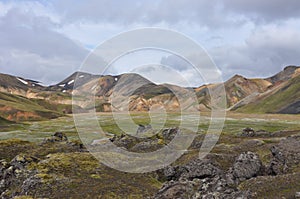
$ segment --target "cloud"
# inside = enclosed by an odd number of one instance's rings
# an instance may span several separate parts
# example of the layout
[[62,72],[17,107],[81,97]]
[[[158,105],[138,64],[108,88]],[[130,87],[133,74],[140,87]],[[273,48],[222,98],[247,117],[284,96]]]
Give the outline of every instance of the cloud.
[[169,66],[156,64],[158,65],[144,65],[135,69],[131,72],[137,73],[148,79],[153,82],[158,84],[163,83],[165,83],[177,85],[189,87],[196,87],[203,84],[205,82],[204,81],[201,76],[197,71],[192,68],[187,69],[183,71],[179,71]]
[[46,84],[50,84],[61,80],[80,66],[81,62],[88,52],[82,45],[73,41],[64,35],[55,31],[57,24],[48,17],[46,16],[39,16],[29,10],[26,10],[15,7],[11,7],[6,13],[6,14],[0,17],[0,68],[1,72],[17,75],[39,80]]
[[[55,83],[63,79],[69,74],[79,69],[81,63],[89,52],[86,48],[91,48],[119,33],[132,29],[146,26],[168,28],[180,31],[198,42],[207,50],[222,72],[224,80],[237,73],[251,77],[272,75],[286,65],[292,64],[299,65],[300,7],[300,1],[296,0],[283,1],[279,0],[268,1],[248,0],[228,0],[224,1],[214,0],[164,0],[142,1],[134,0],[122,1],[100,0],[67,0],[33,1],[28,0],[24,1],[0,1],[0,72],[18,75],[43,81],[46,84]],[[175,70],[192,79],[196,78],[191,70],[181,61],[171,56],[165,56],[161,63],[167,65],[171,65]],[[125,70],[130,71],[130,63],[136,63],[129,60],[118,67],[112,68],[109,72],[117,74]],[[97,57],[90,58],[90,72],[97,72],[102,65]],[[146,59],[141,57],[141,62],[148,63]],[[185,48],[180,43],[176,45]],[[155,75],[159,74],[157,69]]]
[[286,1],[278,0],[267,1],[255,0],[228,0],[224,1],[224,6],[225,10],[231,11],[231,12],[246,16],[251,18],[257,21],[270,22],[287,19],[296,18],[300,16],[300,1],[296,0],[290,0]]
[[188,69],[190,67],[191,67],[189,63],[183,59],[175,55],[169,55],[171,56],[162,57],[161,62],[161,64],[166,65],[172,66],[174,68],[179,69],[177,70],[182,71]]
[[88,21],[96,23],[103,23],[107,22],[129,26],[133,24],[141,24],[155,25],[161,23],[172,25],[180,23],[187,23],[191,24],[196,23],[200,25],[213,28],[220,27],[229,26],[240,21],[240,19],[225,15],[219,14],[224,12],[222,2],[215,0],[188,0],[190,1],[182,0],[161,0],[145,1],[141,2],[137,0],[122,1],[98,0],[84,0],[76,1],[75,5],[72,0],[53,0],[53,6],[58,12],[62,16],[65,23],[73,23],[77,21],[84,23]]
[[224,1],[212,0],[157,0],[141,2],[137,0],[122,1],[98,0],[78,0],[75,5],[72,0],[53,0],[53,6],[60,14],[67,23],[78,21],[92,21],[97,23],[104,22],[123,24],[127,25],[137,23],[144,23],[150,25],[164,22],[168,24],[176,24],[184,22],[191,24],[196,23],[196,24],[209,27],[210,29],[224,27],[240,25],[248,20],[271,22],[298,17],[300,16],[300,2],[297,0],[284,1],[280,0],[265,1],[257,0],[228,0]]
[[275,74],[276,73],[287,65],[299,65],[300,61],[300,56],[299,58],[300,50],[299,48],[300,44],[300,32],[297,26],[300,22],[296,20],[292,20],[280,25],[267,25],[256,29],[242,44],[229,46],[230,45],[212,49],[210,52],[217,64],[224,73],[226,79],[236,73],[242,74],[246,76],[255,77],[259,76],[264,77]]

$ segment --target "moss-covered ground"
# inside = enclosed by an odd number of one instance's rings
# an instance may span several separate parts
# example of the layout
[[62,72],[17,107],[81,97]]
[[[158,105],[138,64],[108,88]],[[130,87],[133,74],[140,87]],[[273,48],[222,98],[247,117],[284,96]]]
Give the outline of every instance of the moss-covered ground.
[[[8,162],[18,154],[23,154],[35,157],[39,161],[34,161],[27,165],[27,169],[36,172],[35,177],[40,179],[40,183],[23,198],[56,198],[145,198],[151,196],[158,191],[164,181],[157,181],[155,173],[133,174],[117,171],[102,164],[89,153],[79,149],[80,141],[79,136],[76,130],[73,118],[69,116],[51,120],[35,122],[28,122],[17,127],[10,123],[11,129],[0,128],[0,159],[4,159]],[[238,154],[245,151],[257,152],[265,165],[269,163],[271,155],[270,148],[288,135],[300,135],[300,123],[299,116],[279,115],[250,115],[229,113],[219,140],[209,155],[226,170],[230,167]],[[268,191],[273,199],[276,194],[288,198],[296,191],[300,190],[299,179],[299,173],[273,177],[261,177],[246,181],[240,185],[241,189],[257,190],[257,195],[262,198],[266,196],[264,191]],[[123,133],[111,114],[97,114],[97,119],[103,131],[119,135]],[[167,114],[166,123],[162,126],[167,127],[178,126],[182,118],[191,122],[197,121],[198,114],[191,114],[181,115],[177,113]],[[270,136],[242,137],[240,134],[245,127],[250,127],[256,130],[264,130],[270,133],[284,131],[276,136]],[[47,143],[41,144],[43,140],[58,131],[63,132],[69,137],[69,142]],[[183,164],[198,157],[199,150],[191,147],[188,151],[173,164]],[[206,132],[209,125],[209,114],[204,113],[201,117],[198,132],[199,143],[202,139],[201,135]],[[131,117],[136,124],[148,124],[151,120],[147,113],[131,113]],[[91,117],[82,122],[86,127],[87,134],[94,131],[91,124]],[[128,116],[124,114],[119,114],[119,120],[126,128]],[[91,133],[89,139],[97,139],[98,133]],[[155,118],[160,116],[154,114]],[[293,170],[298,172],[297,168]]]

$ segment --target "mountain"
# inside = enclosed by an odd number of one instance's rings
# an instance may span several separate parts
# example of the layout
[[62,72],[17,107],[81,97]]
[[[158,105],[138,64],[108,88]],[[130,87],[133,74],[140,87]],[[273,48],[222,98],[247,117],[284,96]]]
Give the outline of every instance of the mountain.
[[14,121],[36,120],[49,119],[55,118],[64,115],[61,113],[57,112],[53,110],[48,109],[44,106],[40,105],[38,99],[29,99],[25,97],[7,93],[0,92],[0,117],[1,117],[7,120]]
[[288,66],[284,68],[284,70],[278,73],[273,76],[266,79],[268,81],[272,83],[273,84],[279,84],[283,82],[285,82],[292,78],[296,76],[300,73],[300,67],[296,66]]
[[[76,104],[81,112],[85,110],[87,111],[96,108],[96,111],[105,112],[113,110],[116,111],[148,111],[151,109],[164,109],[167,111],[180,111],[181,109],[191,111],[210,111],[211,108],[209,90],[220,89],[220,83],[214,84],[203,85],[197,88],[185,88],[178,86],[167,84],[156,84],[138,74],[130,73],[118,75],[97,75],[81,72],[76,72],[57,84],[46,87],[41,85],[36,81],[14,76],[4,74],[0,74],[0,106],[1,112],[0,117],[14,121],[30,119],[41,119],[57,117],[64,113],[72,113],[72,102]],[[274,113],[299,113],[300,67],[296,66],[286,66],[284,70],[268,78],[247,78],[240,75],[235,75],[224,83],[227,101],[227,107],[229,111],[245,112]],[[189,96],[190,91],[195,91],[196,95],[196,99],[191,99],[194,97]],[[174,93],[174,91],[185,97],[178,99]],[[198,100],[198,103],[191,103],[191,100]],[[72,94],[76,100],[72,101]],[[183,107],[179,106],[183,103]]]
[[[296,114],[300,114],[300,74],[293,73],[287,81],[277,80],[283,83],[266,92],[259,95],[253,100],[241,107],[237,109],[237,111],[244,112],[248,112],[271,113],[275,113]],[[276,85],[279,82],[275,82]]]
[[39,92],[39,91],[44,89],[44,87],[40,85],[38,81],[26,79],[21,77],[14,76],[6,74],[0,74],[0,92],[7,92],[7,93],[23,95],[25,96],[29,92],[34,91]]
[[[91,81],[100,77],[102,76],[98,75],[95,75],[83,72],[75,72],[65,79],[57,84],[47,87],[46,90],[53,91],[58,91],[65,92],[70,91]],[[75,78],[76,80],[76,86],[75,83]]]
[[228,106],[231,106],[235,104],[246,97],[254,93],[261,93],[266,91],[272,84],[269,82],[265,80],[261,79],[248,79],[244,77],[239,75],[235,75],[235,76],[231,78],[227,81],[224,83],[227,96],[227,100]]
[[[225,82],[224,81],[225,92],[226,90],[227,107],[231,107],[235,105],[242,100],[250,96],[251,96],[267,91],[272,84],[268,81],[263,79],[248,79],[240,75],[234,75],[234,76]],[[220,85],[217,84],[211,84],[207,85],[204,85],[197,88],[195,90],[197,94],[200,103],[204,106],[210,109],[210,100],[209,89],[213,89],[218,86]]]
[[1,117],[0,118],[0,126],[7,125],[13,123],[13,122],[5,119]]

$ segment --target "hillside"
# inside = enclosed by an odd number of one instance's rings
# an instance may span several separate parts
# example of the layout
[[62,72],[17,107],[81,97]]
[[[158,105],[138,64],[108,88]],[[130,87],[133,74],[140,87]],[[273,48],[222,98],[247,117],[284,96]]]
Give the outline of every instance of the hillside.
[[288,81],[290,79],[296,76],[300,73],[300,68],[297,66],[287,66],[283,69],[284,70],[280,72],[271,77],[267,78],[266,79],[266,80],[271,82],[272,84],[276,84]]
[[[58,91],[65,92],[70,91],[91,81],[100,77],[102,76],[98,75],[95,75],[83,72],[76,72],[72,74],[65,79],[58,83],[54,85],[52,85],[46,88],[46,90],[51,91]],[[76,80],[76,86],[75,83],[75,78]]]
[[1,74],[0,72],[0,92],[5,92],[13,94],[26,95],[27,92],[33,91],[37,92],[43,89],[44,89],[44,87],[40,85],[38,81],[26,79],[21,77],[18,77],[6,74]]
[[236,111],[252,113],[250,112],[269,113],[280,113],[299,114],[300,112],[300,77],[299,75],[283,83],[279,87],[274,89],[274,90],[267,93],[258,97],[253,101],[240,108],[236,109],[238,110]]
[[0,92],[0,117],[4,118],[6,120],[20,122],[18,121],[36,120],[51,119],[59,117],[63,115],[62,110],[58,110],[59,106],[48,103],[48,102],[37,99],[29,99],[25,97],[6,93]]
[[236,75],[224,83],[227,96],[227,102],[229,107],[235,104],[246,97],[254,93],[260,93],[265,92],[268,88],[268,87],[272,85],[271,83],[265,80],[261,79],[248,79],[244,77],[239,75]]
[[[58,113],[71,113],[72,95],[76,100],[75,104],[79,106],[87,111],[96,108],[96,111],[103,112],[110,112],[112,108],[116,111],[123,111],[128,109],[131,111],[148,111],[153,108],[156,109],[164,108],[168,111],[180,111],[180,106],[179,101],[171,90],[184,94],[193,88],[185,88],[178,86],[166,84],[156,84],[137,74],[132,73],[117,75],[97,75],[81,72],[76,72],[71,75],[57,84],[46,87],[39,85],[37,81],[30,80],[5,74],[0,74],[0,91],[3,93],[0,99],[6,101],[7,96],[3,96],[5,93],[17,101],[12,106],[10,101],[2,103],[2,114],[4,115],[11,110],[5,106],[10,105],[21,111],[19,115],[29,107],[30,110],[33,102],[35,107],[32,111],[35,113],[30,116],[23,116],[26,118],[44,118],[42,114],[35,115],[39,110],[48,111],[55,115]],[[228,110],[242,112],[277,113],[299,113],[299,81],[300,67],[294,66],[286,66],[284,70],[268,78],[247,78],[240,75],[235,75],[224,83],[226,94]],[[198,104],[191,107],[186,107],[183,109],[206,111],[210,111],[210,100],[209,89],[218,89],[221,84],[208,84],[193,89],[196,93]],[[184,99],[182,103],[187,105],[191,99]],[[95,102],[92,100],[95,95]],[[46,118],[51,117],[47,114]],[[16,119],[20,116],[14,116]]]
[[[273,84],[268,81],[263,79],[248,79],[240,75],[234,75],[234,76],[225,82],[224,81],[225,92],[226,90],[227,107],[231,107],[235,105],[241,101],[242,100],[250,96],[267,91],[272,85]],[[207,85],[201,86],[195,89],[198,98],[200,103],[204,106],[208,108],[210,107],[210,103],[209,88],[212,89],[216,88],[219,84],[211,84]]]
[[12,123],[14,123],[1,117],[0,118],[0,126],[5,125],[7,125]]

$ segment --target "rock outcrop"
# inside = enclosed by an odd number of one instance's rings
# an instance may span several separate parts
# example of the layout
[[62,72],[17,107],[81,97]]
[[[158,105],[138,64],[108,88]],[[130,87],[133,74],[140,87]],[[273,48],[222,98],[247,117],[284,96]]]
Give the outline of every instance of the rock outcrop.
[[[0,180],[1,178],[0,185],[0,198],[9,198],[8,195],[9,195],[8,190],[11,186],[19,186],[20,188],[19,192],[21,193],[25,193],[31,188],[33,187],[29,186],[23,186],[26,184],[25,181],[32,177],[36,174],[36,173],[37,172],[26,169],[26,166],[33,162],[37,162],[38,158],[19,154],[21,155],[18,155],[14,158],[9,163],[4,160],[0,160]],[[10,197],[20,193],[10,193]]]
[[167,181],[154,197],[156,199],[186,198],[237,198],[250,198],[251,192],[239,190],[237,186],[239,182],[245,179],[249,179],[258,175],[261,174],[262,164],[259,159],[258,155],[251,152],[247,152],[238,156],[232,168],[227,172],[222,170],[216,163],[209,159],[202,159],[204,160],[196,159],[182,166],[169,166],[158,172],[160,176],[161,174]]
[[269,174],[276,175],[280,174],[284,174],[292,170],[300,165],[300,152],[299,154],[300,148],[300,136],[290,136],[285,139],[281,140],[280,143],[274,146],[270,149],[273,156],[270,163],[268,170]]
[[264,168],[260,159],[258,155],[252,152],[247,152],[240,154],[236,159],[232,168],[230,168],[228,173],[227,174],[227,179],[233,184],[238,184],[241,182],[251,178],[259,176],[264,174]]

